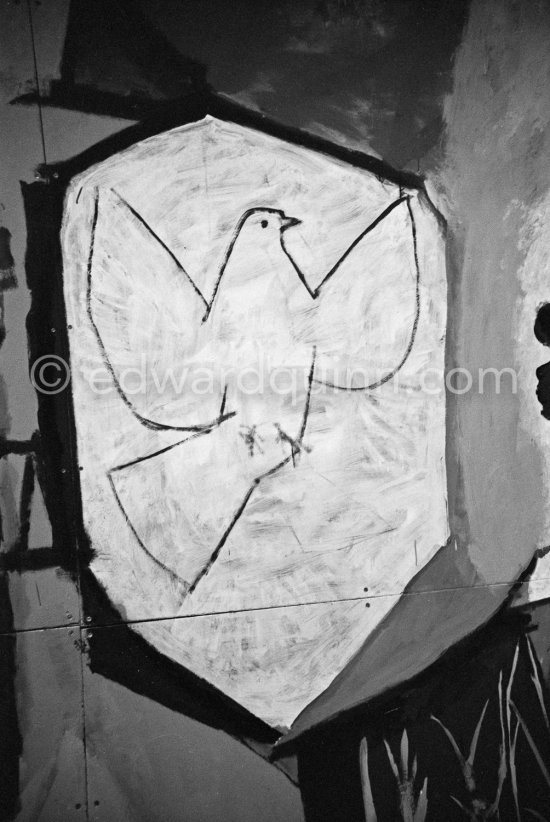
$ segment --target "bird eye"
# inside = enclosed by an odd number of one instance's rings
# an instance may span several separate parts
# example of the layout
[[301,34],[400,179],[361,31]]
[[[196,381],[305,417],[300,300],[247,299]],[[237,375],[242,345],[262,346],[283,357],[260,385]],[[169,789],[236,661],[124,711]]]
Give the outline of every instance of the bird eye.
[[262,228],[266,228],[268,225],[268,220],[264,219],[261,222],[261,224]]

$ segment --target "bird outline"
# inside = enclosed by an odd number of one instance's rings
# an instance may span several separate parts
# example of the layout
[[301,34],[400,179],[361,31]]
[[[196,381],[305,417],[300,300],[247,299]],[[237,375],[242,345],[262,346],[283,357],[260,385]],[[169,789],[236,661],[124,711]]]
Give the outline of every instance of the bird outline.
[[280,209],[257,206],[244,211],[237,223],[226,251],[216,279],[214,289],[210,301],[206,303],[206,311],[202,321],[206,322],[210,315],[222,281],[223,276],[236,243],[245,225],[254,221],[264,231],[270,231],[274,228],[278,229],[281,240],[281,245],[284,249],[282,238],[284,232],[302,223],[300,219],[288,216]]
[[[288,215],[281,209],[257,206],[244,211],[235,226],[218,270],[211,297],[208,301],[179,259],[141,215],[116,192],[111,190],[107,207],[111,220],[103,241],[107,245],[99,262],[99,294],[97,289],[96,232],[100,216],[100,191],[95,189],[88,267],[87,306],[89,318],[118,392],[126,404],[142,424],[157,430],[178,430],[192,433],[191,437],[133,462],[109,470],[109,480],[117,502],[143,550],[159,565],[183,586],[186,594],[192,593],[214,564],[230,533],[260,483],[291,463],[294,467],[302,450],[309,451],[304,441],[310,407],[312,382],[323,382],[315,374],[317,347],[311,340],[302,341],[308,366],[306,387],[290,415],[290,425],[281,426],[281,418],[270,409],[268,419],[263,419],[264,405],[261,397],[247,416],[242,406],[234,409],[234,396],[228,394],[228,383],[223,384],[207,409],[198,403],[199,418],[192,424],[180,425],[171,420],[154,419],[147,409],[139,410],[124,391],[117,378],[117,346],[130,354],[137,347],[131,344],[134,331],[130,316],[136,304],[139,316],[155,318],[161,305],[168,323],[181,335],[180,354],[187,339],[191,348],[194,338],[199,339],[194,352],[199,358],[219,356],[219,348],[211,347],[211,335],[226,302],[234,312],[234,326],[250,326],[246,321],[249,305],[225,297],[223,283],[232,275],[231,264],[241,243],[252,238],[256,247],[273,251],[274,246],[280,248],[287,268],[288,281],[307,312],[308,306],[321,303],[320,297],[335,288],[335,274],[344,267],[353,250],[387,217],[402,204],[406,204],[411,220],[416,277],[414,290],[415,308],[409,342],[394,371],[381,381],[365,388],[376,387],[391,378],[406,360],[413,345],[419,318],[419,275],[414,222],[408,196],[399,196],[356,237],[315,288],[311,288],[285,243],[285,231],[301,224],[302,220]],[[136,518],[127,512],[116,483],[136,463],[152,464],[159,455],[163,466],[176,461],[177,446],[187,449],[207,434],[240,441],[250,463],[243,462],[239,480],[221,514],[207,524],[209,533],[217,532],[193,574],[184,579],[177,574],[149,548],[133,523]],[[132,260],[138,268],[137,274],[117,258],[117,226],[113,208],[134,221],[125,234],[127,245],[133,230],[143,247],[143,236],[154,239],[164,258],[168,285],[158,301],[155,297],[156,278],[132,247]],[[262,449],[252,449],[239,431],[245,425],[261,437]],[[259,275],[253,265],[248,271],[252,282],[270,277],[268,252]],[[293,340],[288,313],[282,310],[282,337],[287,348]],[[237,270],[232,285],[248,293],[246,275]],[[170,299],[163,301],[162,296],[171,295],[187,316],[183,325]],[[102,298],[101,287],[109,283],[119,289],[112,301],[108,292]],[[255,329],[245,328],[250,338],[262,333],[261,323]],[[265,427],[258,430],[262,424],[272,427],[271,442],[266,444]],[[220,457],[220,476],[229,464],[229,456]],[[158,336],[152,331],[137,338],[146,341]],[[110,313],[123,320],[111,325]],[[288,453],[282,457],[280,447],[289,444]],[[135,294],[141,281],[143,294]],[[274,303],[265,301],[272,314]],[[264,318],[264,325],[269,328],[270,320]],[[178,303],[179,291],[185,296]],[[113,275],[107,280],[106,271]]]
[[[280,248],[312,304],[318,303],[334,282],[335,276],[364,238],[372,232],[400,205],[405,204],[409,214],[416,276],[414,300],[415,304],[409,339],[397,363],[380,378],[360,386],[342,385],[315,375],[313,381],[338,390],[359,391],[374,390],[394,377],[407,360],[415,340],[420,314],[420,278],[415,224],[409,196],[401,194],[359,233],[322,278],[315,289],[310,286],[304,273],[288,249],[285,238],[286,231],[300,225],[303,220],[286,214],[282,209],[258,206],[246,209],[236,223],[216,275],[211,297],[207,299],[185,267],[159,235],[136,209],[115,191],[111,189],[110,193],[114,200],[156,244],[179,277],[179,281],[173,278],[173,285],[178,290],[187,284],[190,300],[195,302],[195,315],[190,324],[208,327],[216,313],[215,309],[223,290],[222,285],[240,238],[250,227],[278,238]],[[220,387],[218,407],[206,419],[188,424],[177,424],[156,419],[138,409],[121,388],[120,382],[117,378],[116,357],[109,353],[109,345],[101,328],[101,318],[97,316],[97,298],[94,276],[95,241],[100,209],[100,190],[95,188],[90,247],[88,262],[87,305],[88,314],[106,364],[121,398],[143,425],[156,430],[169,430],[194,431],[207,430],[231,417],[235,412],[225,410],[227,397],[226,386]],[[127,272],[127,279],[131,280],[131,274]]]

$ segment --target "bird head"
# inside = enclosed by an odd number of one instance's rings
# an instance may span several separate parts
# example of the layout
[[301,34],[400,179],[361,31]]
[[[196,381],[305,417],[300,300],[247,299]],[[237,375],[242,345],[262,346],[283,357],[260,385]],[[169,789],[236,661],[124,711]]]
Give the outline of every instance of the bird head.
[[302,221],[296,218],[287,216],[282,210],[270,208],[254,208],[246,212],[242,224],[242,230],[245,230],[249,237],[253,236],[259,242],[269,240],[280,235],[291,227],[299,225]]

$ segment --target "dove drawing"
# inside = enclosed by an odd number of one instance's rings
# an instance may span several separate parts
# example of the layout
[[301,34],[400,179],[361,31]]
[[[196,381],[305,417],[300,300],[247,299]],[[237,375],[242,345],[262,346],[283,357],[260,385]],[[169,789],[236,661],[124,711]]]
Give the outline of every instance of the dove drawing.
[[[262,349],[262,353],[282,351],[288,362],[290,347],[302,346],[310,338],[313,345],[324,332],[326,339],[323,353],[328,359],[338,350],[344,363],[357,345],[358,329],[364,331],[375,311],[366,309],[365,283],[360,283],[361,298],[348,294],[355,286],[349,272],[355,270],[346,263],[351,254],[361,255],[363,239],[398,207],[410,210],[408,198],[401,196],[359,234],[315,289],[311,288],[285,245],[283,233],[302,221],[294,217],[289,218],[281,210],[264,208],[248,209],[239,219],[220,268],[211,298],[207,301],[183,266],[133,208],[113,192],[101,197],[101,218],[110,226],[109,246],[118,247],[117,227],[126,216],[126,224],[120,229],[132,236],[132,248],[155,243],[160,253],[158,274],[149,266],[139,280],[140,287],[129,302],[124,299],[134,274],[118,259],[109,269],[109,294],[99,293],[105,289],[104,260],[95,259],[93,239],[100,215],[100,195],[97,191],[88,270],[88,311],[113,376],[120,387],[116,374],[136,359],[136,351],[144,355],[148,365],[160,364],[151,347],[155,344],[165,352],[165,360],[171,364],[179,359],[173,348],[179,347],[180,355],[196,363],[197,352],[202,352],[202,363],[213,355],[212,345],[217,347],[215,358],[219,361],[223,348],[232,350],[233,363],[225,363],[241,370],[250,364],[251,348]],[[378,362],[388,367],[370,384],[358,386],[339,384],[342,389],[353,390],[376,387],[377,382],[389,380],[402,365],[414,340],[419,313],[418,272],[413,283],[409,282],[408,294],[395,295],[394,314],[403,307],[405,311],[401,331],[406,330],[400,351],[395,339],[385,340],[376,327],[379,341],[361,355],[367,362],[379,354],[380,342],[392,351]],[[184,407],[179,411],[183,419],[171,421],[172,406],[164,395],[162,399],[162,413],[158,414],[149,389],[132,401],[121,390],[121,395],[144,424],[181,430],[207,429],[222,417],[207,417],[216,410],[204,407],[205,419],[201,422],[193,415],[186,425]],[[139,337],[145,326],[128,315],[134,313],[137,299],[154,330],[149,343]],[[329,317],[343,293],[348,301],[347,320],[341,319],[337,328]],[[158,279],[164,278],[170,304],[158,305]],[[265,324],[261,311],[268,305],[273,309],[288,304],[288,312],[273,310],[274,319]],[[388,284],[384,283],[367,301],[387,299]],[[282,283],[276,259],[283,256],[288,261]],[[218,385],[217,401],[226,400],[225,387]],[[366,322],[350,322],[351,311],[365,318]],[[122,357],[120,352],[121,333],[124,344]],[[137,404],[154,407],[138,409]],[[114,258],[105,248],[108,259]],[[146,252],[140,259],[149,259]]]
[[[172,347],[175,335],[182,355],[190,354],[221,369],[229,376],[219,381],[212,410],[192,420],[193,428],[210,433],[208,439],[195,437],[176,449],[146,458],[149,483],[176,476],[181,459],[190,464],[171,517],[160,504],[152,511],[130,514],[129,520],[145,550],[192,592],[216,560],[231,531],[260,482],[286,466],[291,458],[294,468],[306,429],[312,380],[323,381],[313,365],[319,339],[325,343],[325,328],[332,329],[322,354],[328,362],[333,349],[347,360],[350,325],[356,334],[361,312],[368,318],[367,301],[375,299],[364,285],[351,278],[345,263],[352,253],[361,254],[366,236],[399,207],[407,215],[408,199],[398,198],[362,232],[313,291],[285,246],[283,232],[300,224],[300,219],[287,217],[282,210],[257,207],[246,211],[238,220],[204,314],[199,318],[205,300],[186,270],[170,255],[181,275],[170,282],[171,306],[163,306],[163,317],[171,310],[173,315],[169,325]],[[117,269],[118,279],[113,278],[110,265],[110,298],[96,297],[95,261],[92,247],[89,266],[89,313],[114,375],[118,371],[117,354],[120,338],[110,339],[112,307],[125,305],[128,312],[133,308],[126,296],[133,272]],[[308,384],[292,398],[264,387],[261,391],[238,390],[236,383],[253,366],[258,373],[269,358],[269,368],[306,366],[312,370]],[[122,210],[138,231],[146,225],[136,210],[115,194],[106,203],[111,242],[117,243],[112,227],[117,219],[111,212]],[[409,333],[412,341],[418,319],[418,276],[412,276],[409,283]],[[350,309],[340,326],[330,321],[330,314],[341,293],[346,294]],[[122,501],[125,492],[116,490],[117,483],[130,467],[139,472],[135,464],[120,466],[110,475],[120,505],[128,515],[129,504]],[[381,379],[383,383],[397,370],[409,350],[398,351],[393,369]],[[151,339],[157,345],[163,324],[160,318],[153,324],[159,329]],[[140,351],[135,341],[127,339],[125,351]],[[223,493],[223,486],[230,475],[236,475],[228,493]],[[147,227],[144,240],[158,241],[155,232]],[[358,322],[349,324],[349,312],[359,309]],[[102,200],[99,191],[95,197],[98,223]],[[393,302],[402,297],[403,283],[399,281]],[[174,566],[187,568],[184,579],[174,570]],[[154,294],[140,298],[154,307]],[[131,329],[133,320],[129,316],[121,327]],[[145,535],[156,522],[155,537]],[[211,414],[219,407],[219,416],[212,422]],[[272,316],[269,323],[264,320],[267,308]],[[286,445],[289,454],[282,454],[280,444]],[[178,487],[174,478],[166,484]],[[121,308],[117,312],[119,333]],[[183,429],[183,419],[174,428]],[[147,495],[157,500],[158,492]],[[161,267],[155,281],[164,274]],[[155,459],[157,468],[149,473]],[[147,421],[142,411],[139,420]],[[183,554],[186,560],[174,561]]]
[[447,541],[444,394],[428,393],[424,374],[443,368],[446,299],[443,257],[438,230],[418,193],[327,156],[238,125],[208,118],[143,142],[93,168],[74,181],[67,195],[63,233],[65,298],[72,334],[73,391],[85,526],[95,553],[91,568],[112,599],[151,644],[270,724],[287,726],[334,679],[393,606],[407,582]]

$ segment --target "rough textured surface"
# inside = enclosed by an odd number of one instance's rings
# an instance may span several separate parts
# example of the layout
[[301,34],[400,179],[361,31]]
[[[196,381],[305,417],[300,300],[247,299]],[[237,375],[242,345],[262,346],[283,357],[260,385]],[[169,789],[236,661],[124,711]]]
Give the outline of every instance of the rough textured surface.
[[[450,223],[447,266],[450,286],[447,366],[518,368],[518,394],[510,393],[511,375],[503,374],[501,394],[487,390],[448,397],[447,473],[454,540],[425,566],[363,648],[363,672],[351,690],[352,705],[360,687],[382,689],[438,659],[449,644],[498,611],[519,568],[546,542],[547,422],[539,414],[535,369],[549,358],[531,333],[538,302],[546,301],[548,188],[548,7],[543,3],[473,1],[467,28],[462,32],[467,2],[399,2],[247,0],[232,5],[220,0],[139,0],[140,7],[186,54],[207,64],[213,86],[281,119],[376,154],[397,165],[429,173],[428,189]],[[88,664],[87,641],[67,649],[59,639],[64,630],[34,631],[41,626],[80,621],[77,584],[53,569],[5,573],[0,580],[1,645],[0,698],[0,816],[19,804],[19,818],[143,818],[181,819],[181,807],[208,822],[246,818],[247,808],[264,818],[301,818],[298,791],[218,730],[210,732],[210,701],[199,698],[192,723],[185,716],[193,700],[166,657],[151,654],[144,666],[141,646],[125,657],[114,637],[126,630],[124,642],[146,644],[125,625],[93,630],[103,638],[104,656],[117,663],[84,675],[91,720],[84,729],[74,701],[77,658]],[[379,819],[396,817],[399,797],[384,745],[384,733],[397,759],[404,726],[419,764],[418,783],[428,776],[429,815],[454,822],[464,815],[450,797],[471,801],[448,739],[429,717],[434,711],[466,751],[486,698],[490,699],[475,760],[478,795],[494,798],[500,738],[496,680],[511,678],[516,638],[506,636],[504,613],[474,653],[466,652],[464,671],[434,665],[420,690],[399,690],[398,701],[367,717],[374,797]],[[19,180],[32,181],[43,152],[37,108],[7,105],[16,96],[39,87],[47,98],[50,78],[58,75],[69,1],[33,2],[31,6],[38,71],[35,79],[27,3],[2,4],[1,129],[6,152],[1,168],[0,223],[9,230],[18,288],[6,293],[0,307],[3,376],[0,382],[0,433],[14,443],[29,439],[36,427],[36,397],[29,381],[25,318],[30,302],[25,283],[25,226]],[[358,747],[363,730],[354,712],[302,739],[300,770],[307,820],[361,818]],[[74,79],[111,87],[125,92],[107,111],[92,87],[87,111],[127,117],[137,92],[146,95],[153,87],[143,70],[145,52],[98,17],[119,0],[83,5],[89,24],[73,28]],[[65,160],[128,124],[124,121],[45,106],[42,115],[47,159]],[[524,643],[514,699],[548,762],[547,734],[532,676],[548,679],[548,603],[540,602],[530,632],[541,669],[533,668]],[[1,458],[2,551],[12,553],[21,521],[21,489],[26,460],[20,451]],[[538,764],[520,730],[517,759],[520,802],[546,816],[547,794],[537,791]],[[32,507],[31,548],[47,558],[51,529]],[[548,597],[548,559],[520,599]],[[500,817],[517,818],[510,779],[506,779]],[[159,81],[169,50],[149,63]],[[159,91],[165,97],[182,81],[181,73]],[[270,597],[269,589],[254,585],[254,598]],[[69,87],[64,106],[80,107]],[[443,116],[441,97],[455,82]],[[461,41],[452,79],[453,48]],[[92,741],[87,758],[79,737]],[[81,775],[87,766],[89,803]],[[108,536],[114,545],[120,536],[116,526]],[[154,612],[164,615],[170,595]],[[337,714],[345,703],[340,697],[333,702]]]
[[[436,219],[419,195],[322,155],[242,127],[211,119],[148,139],[75,179],[67,196],[63,232],[65,296],[71,332],[72,368],[85,523],[97,556],[91,567],[116,605],[133,621],[157,615],[181,617],[175,622],[145,623],[137,627],[153,644],[270,723],[288,726],[305,705],[329,684],[395,602],[404,586],[447,540],[444,446],[445,397],[442,388],[446,302],[442,239]],[[113,520],[120,523],[116,548],[111,538]]]

